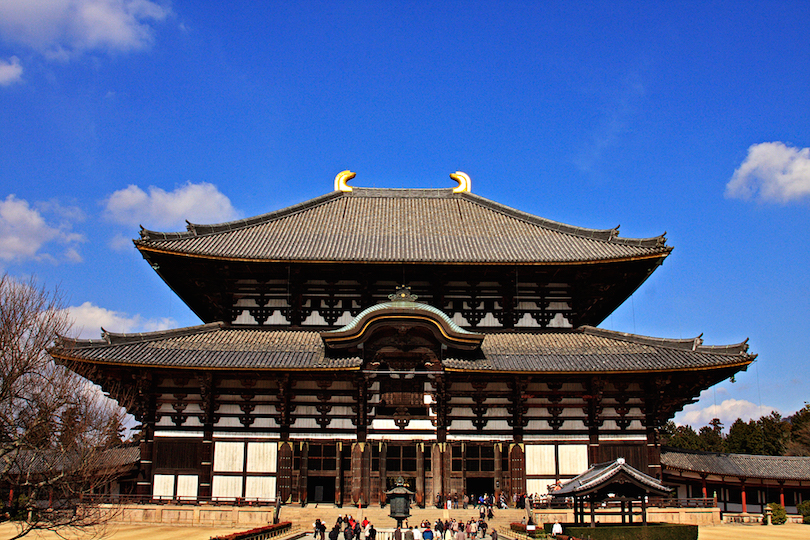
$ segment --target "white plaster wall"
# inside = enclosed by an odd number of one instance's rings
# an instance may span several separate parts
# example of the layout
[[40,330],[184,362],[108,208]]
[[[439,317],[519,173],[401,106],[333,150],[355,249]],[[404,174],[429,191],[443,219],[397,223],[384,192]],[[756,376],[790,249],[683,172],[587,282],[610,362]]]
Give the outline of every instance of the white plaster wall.
[[588,459],[588,445],[559,445],[559,467],[561,475],[577,475],[587,470],[589,466]]
[[[556,470],[554,445],[525,445],[526,475],[555,475]],[[533,492],[531,489],[529,492]]]
[[198,475],[178,475],[177,482],[177,497],[181,499],[196,499],[198,495]]
[[159,499],[162,498],[174,498],[174,475],[155,474],[153,480],[153,498]]
[[215,498],[231,499],[235,498],[242,497],[242,488],[243,476],[220,476],[214,475],[212,482],[212,497]]
[[245,494],[245,498],[250,499],[274,500],[276,496],[276,477],[249,477],[246,479]]
[[277,469],[277,443],[273,442],[249,442],[247,449],[247,464],[246,468],[247,472],[268,473],[275,473]]
[[244,442],[230,442],[216,441],[214,448],[214,457],[213,468],[214,472],[242,472],[244,469]]

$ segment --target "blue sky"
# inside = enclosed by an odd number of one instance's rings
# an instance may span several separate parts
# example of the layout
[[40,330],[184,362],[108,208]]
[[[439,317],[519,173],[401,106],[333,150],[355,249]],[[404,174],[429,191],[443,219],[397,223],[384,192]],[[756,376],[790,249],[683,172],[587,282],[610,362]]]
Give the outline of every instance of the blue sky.
[[666,232],[674,251],[665,263],[603,326],[615,330],[671,338],[703,336],[706,344],[748,343],[759,358],[746,372],[709,390],[675,419],[700,427],[717,415],[727,423],[772,411],[790,415],[810,399],[806,381],[810,343],[810,283],[807,278],[810,187],[810,3],[805,1],[714,3],[694,2],[222,2],[142,0],[0,0],[0,269],[16,277],[36,276],[42,284],[60,286],[83,337],[98,337],[99,328],[130,333],[199,323],[131,247],[140,225],[157,230],[183,230],[186,222],[209,223],[264,213],[329,192],[338,171],[355,170],[353,185],[380,187],[453,187],[448,174],[460,169],[472,177],[472,192],[527,212],[579,226],[608,229],[620,224],[622,237],[650,237]]

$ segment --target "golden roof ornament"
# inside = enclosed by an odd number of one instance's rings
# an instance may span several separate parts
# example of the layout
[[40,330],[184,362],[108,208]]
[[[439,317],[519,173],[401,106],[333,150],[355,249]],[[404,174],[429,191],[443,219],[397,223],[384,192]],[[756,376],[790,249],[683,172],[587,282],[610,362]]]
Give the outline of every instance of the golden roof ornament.
[[355,177],[356,173],[352,172],[349,170],[345,170],[337,174],[335,178],[335,191],[347,192],[351,192],[353,188],[346,183]]
[[471,192],[471,179],[465,172],[458,171],[449,175],[452,179],[456,180],[460,184],[455,188],[453,189],[453,193]]

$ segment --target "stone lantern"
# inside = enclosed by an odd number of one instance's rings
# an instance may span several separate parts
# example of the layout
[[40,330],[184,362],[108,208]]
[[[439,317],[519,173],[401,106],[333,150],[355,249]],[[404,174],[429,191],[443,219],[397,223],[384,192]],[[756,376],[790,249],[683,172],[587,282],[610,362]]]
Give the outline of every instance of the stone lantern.
[[402,521],[410,516],[410,504],[411,498],[415,493],[409,490],[405,487],[403,478],[399,476],[396,487],[384,493],[388,499],[390,507],[390,517],[397,521],[397,527],[402,527]]

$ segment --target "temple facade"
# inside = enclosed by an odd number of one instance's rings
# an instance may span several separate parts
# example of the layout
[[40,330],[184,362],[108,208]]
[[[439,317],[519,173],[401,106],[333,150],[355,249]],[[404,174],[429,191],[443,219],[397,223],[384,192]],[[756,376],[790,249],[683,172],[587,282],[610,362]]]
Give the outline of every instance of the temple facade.
[[707,347],[699,337],[678,341],[603,330],[597,326],[638,288],[672,251],[663,236],[645,239],[621,238],[616,230],[587,229],[543,219],[471,194],[467,175],[450,175],[460,183],[455,189],[373,189],[348,186],[353,172],[337,176],[333,192],[294,206],[252,218],[216,225],[190,225],[185,233],[142,232],[134,245],[157,273],[202,320],[201,326],[143,334],[103,334],[101,340],[63,340],[52,355],[126,403],[143,427],[138,492],[146,498],[201,501],[377,503],[401,476],[422,505],[433,504],[444,495],[546,493],[550,484],[576,476],[595,464],[624,458],[628,464],[658,479],[662,477],[658,430],[701,391],[747,367],[754,360],[745,343]]

